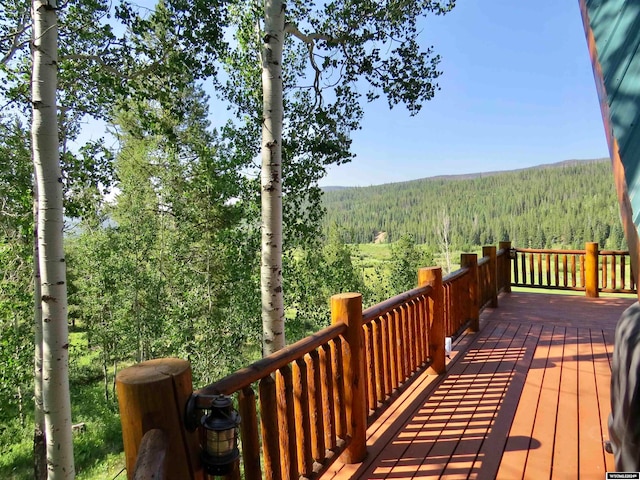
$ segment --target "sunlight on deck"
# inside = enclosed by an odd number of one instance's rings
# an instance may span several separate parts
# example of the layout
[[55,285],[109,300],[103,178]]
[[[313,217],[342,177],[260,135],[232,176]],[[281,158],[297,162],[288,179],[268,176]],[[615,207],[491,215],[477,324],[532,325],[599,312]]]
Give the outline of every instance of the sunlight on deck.
[[539,294],[514,294],[501,298],[500,308],[486,311],[481,332],[461,338],[445,377],[416,380],[419,386],[394,401],[396,412],[381,418],[369,429],[369,457],[360,465],[334,465],[322,478],[408,479],[412,478],[483,479],[553,478],[566,479],[604,478],[605,470],[613,470],[613,457],[604,452],[602,442],[607,435],[606,422],[609,411],[609,382],[613,332],[618,317],[635,299],[588,299],[579,297],[562,297]]

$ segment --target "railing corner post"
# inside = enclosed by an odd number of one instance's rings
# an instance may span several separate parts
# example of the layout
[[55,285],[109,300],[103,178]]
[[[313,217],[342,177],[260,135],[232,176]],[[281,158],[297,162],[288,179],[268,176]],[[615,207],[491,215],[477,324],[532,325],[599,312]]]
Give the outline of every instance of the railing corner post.
[[366,381],[364,367],[365,359],[364,350],[362,306],[362,295],[358,293],[342,293],[331,297],[331,310],[332,324],[344,323],[347,328],[344,337],[346,344],[343,353],[344,373],[345,402],[347,422],[347,434],[352,438],[341,457],[342,462],[349,464],[362,462],[367,455],[366,442],[367,414]]
[[504,293],[511,293],[511,281],[512,283],[511,274],[512,269],[511,262],[511,248],[512,246],[511,241],[503,241],[499,243],[499,249],[503,250],[501,278],[500,284],[504,286]]
[[489,283],[491,291],[491,296],[490,307],[494,308],[498,308],[498,295],[497,276],[498,272],[497,267],[497,250],[495,246],[483,246],[482,251],[483,257],[489,257],[490,272],[490,276]]
[[461,266],[463,268],[469,268],[470,274],[469,272],[470,279],[468,293],[469,296],[467,301],[469,326],[469,331],[474,332],[479,332],[479,304],[480,302],[478,296],[478,273],[477,254],[463,253],[460,260]]
[[203,471],[200,464],[197,433],[187,431],[184,420],[184,410],[192,391],[192,377],[190,364],[185,360],[174,358],[162,358],[143,362],[121,370],[116,377],[116,385],[121,421],[126,464],[129,479],[133,478],[137,458],[143,436],[150,430],[159,429],[165,434],[168,440],[168,452],[171,456],[171,461],[165,464],[166,478],[179,478],[184,479],[203,478]]
[[431,285],[433,290],[432,297],[429,303],[429,318],[430,320],[428,344],[429,342],[429,354],[432,360],[432,364],[426,372],[437,375],[445,373],[446,369],[445,356],[445,336],[444,313],[444,292],[442,278],[442,269],[439,267],[427,267],[420,269],[418,273],[419,281],[419,286]]
[[599,277],[598,266],[599,262],[598,258],[599,252],[598,242],[587,242],[585,246],[585,288],[586,296],[592,298],[597,298],[599,295],[598,289],[599,283]]

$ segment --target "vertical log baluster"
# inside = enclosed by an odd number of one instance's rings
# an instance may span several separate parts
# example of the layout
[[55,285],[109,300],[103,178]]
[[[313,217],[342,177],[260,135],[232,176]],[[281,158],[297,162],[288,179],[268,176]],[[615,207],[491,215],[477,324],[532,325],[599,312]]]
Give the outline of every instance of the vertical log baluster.
[[293,364],[293,380],[295,423],[297,453],[298,461],[298,467],[300,475],[308,478],[311,474],[313,470],[313,466],[311,442],[311,423],[309,413],[309,389],[310,387],[307,374],[307,366],[304,359],[297,359]]
[[276,384],[270,375],[260,381],[259,385],[260,407],[261,413],[263,456],[264,461],[265,475],[267,480],[279,480],[283,478],[280,460],[280,452],[278,403],[276,391]]
[[397,307],[391,314],[394,318],[395,334],[395,340],[396,340],[394,348],[396,352],[396,370],[397,380],[396,389],[404,382],[404,369],[403,365],[404,361],[404,353],[403,334],[402,336],[403,329],[401,307]]
[[299,475],[296,444],[299,439],[296,438],[296,422],[294,404],[293,375],[289,365],[283,367],[276,372],[276,378],[278,409],[278,420],[281,434],[280,439],[281,448],[280,453],[280,459],[282,471],[289,478],[297,478]]
[[626,255],[622,255],[620,259],[620,271],[621,287],[624,291],[626,284],[626,265],[625,263],[626,259]]
[[602,272],[602,281],[601,279],[602,284],[601,288],[605,289],[609,287],[608,274],[607,275],[608,267],[608,260],[607,256],[602,256],[602,266],[601,264]]
[[319,354],[317,350],[312,350],[305,358],[307,366],[307,376],[309,383],[308,396],[309,406],[311,451],[313,459],[318,463],[322,463],[325,457],[326,451],[323,418],[323,404],[321,383],[322,381]]
[[426,355],[424,351],[423,337],[424,333],[423,332],[425,303],[425,296],[424,295],[416,299],[416,307],[413,313],[414,315],[415,332],[416,364],[416,368],[421,367],[424,363]]
[[444,320],[445,336],[450,335],[452,331],[456,328],[457,324],[456,313],[456,303],[454,300],[451,284],[447,284],[443,286],[444,298]]
[[572,276],[571,283],[572,287],[576,287],[577,284],[576,279],[576,260],[575,255],[571,255],[570,258],[570,267]]
[[373,327],[374,339],[374,355],[376,395],[378,404],[384,402],[385,398],[384,376],[383,372],[384,368],[383,349],[383,344],[382,339],[383,331],[380,318],[376,318],[371,323]]
[[333,374],[333,382],[335,422],[336,434],[337,438],[346,440],[347,436],[346,417],[344,402],[345,394],[344,390],[342,344],[341,338],[337,338],[331,342],[331,355]]
[[551,256],[550,254],[546,254],[546,282],[547,286],[551,286],[552,284],[551,280],[552,278],[551,273],[552,275],[551,268]]
[[242,450],[245,478],[247,480],[261,480],[260,455],[260,447],[255,394],[251,387],[246,387],[238,393],[239,410],[242,420],[240,425],[241,431]]
[[397,329],[397,319],[394,311],[386,314],[386,320],[388,327],[387,332],[389,336],[388,340],[389,350],[389,368],[390,388],[389,392],[390,394],[397,389],[399,383],[397,374],[398,368],[398,352]]
[[529,256],[530,282],[531,285],[535,285],[535,277],[534,260],[535,254],[530,252]]
[[406,342],[405,327],[406,329],[405,314],[408,304],[399,305],[396,315],[398,318],[398,350],[400,362],[398,370],[398,379],[402,385],[407,378],[407,358],[410,354],[411,350]]
[[554,258],[555,276],[555,285],[553,286],[559,287],[560,285],[560,275],[559,260],[559,256],[558,254],[554,254]]
[[389,342],[390,336],[390,332],[388,320],[388,316],[381,316],[381,328],[382,354],[383,364],[382,377],[384,381],[384,395],[381,401],[386,401],[386,397],[391,394],[392,390],[391,381],[391,371],[390,348]]
[[448,327],[445,317],[444,327],[444,337],[452,336],[458,329],[461,324],[463,302],[459,296],[460,292],[460,279],[458,279],[453,282],[449,283],[444,290],[449,290],[449,294],[452,300],[452,313],[453,313],[450,325]]
[[452,337],[463,325],[467,321],[468,299],[468,288],[466,288],[467,283],[464,277],[456,280],[452,287],[456,299],[457,309],[457,319],[455,329],[452,329],[446,336]]
[[331,349],[329,345],[325,343],[320,350],[321,381],[322,389],[323,420],[325,437],[325,447],[330,450],[334,451],[336,447],[336,428],[334,404],[333,378],[334,374],[332,367],[331,353]]
[[611,269],[610,273],[611,285],[614,290],[617,290],[618,288],[616,284],[616,256],[615,254],[611,256]]
[[543,278],[542,259],[543,255],[544,254],[540,253],[537,255],[537,259],[538,279],[538,285],[543,285]]
[[566,287],[569,285],[568,280],[569,275],[567,255],[563,254],[562,258],[563,270],[563,286]]
[[424,307],[422,312],[423,318],[423,351],[425,355],[424,360],[430,362],[434,359],[432,358],[433,353],[430,348],[429,340],[431,335],[431,323],[432,325],[430,308],[431,306],[431,300],[430,296],[425,296],[424,301]]
[[586,284],[585,267],[585,255],[580,255],[579,257],[580,265],[580,269],[581,273],[580,278],[580,286],[581,288],[585,288]]
[[374,411],[377,407],[377,399],[375,379],[376,375],[374,353],[374,345],[373,324],[369,323],[363,326],[364,331],[365,349],[365,357],[366,365],[365,372],[367,389],[368,407],[369,411]]
[[409,325],[409,311],[414,301],[400,307],[400,321],[402,329],[401,342],[401,346],[403,354],[402,357],[402,382],[404,382],[409,376],[412,370],[411,359],[411,341]]
[[462,317],[462,306],[464,302],[462,300],[463,297],[459,296],[461,294],[460,287],[460,280],[458,279],[450,285],[449,288],[451,297],[454,305],[455,316],[455,320],[451,326],[450,330],[445,332],[445,336],[451,336],[458,331],[461,326],[463,322]]
[[410,368],[408,373],[410,375],[417,370],[418,364],[417,358],[416,327],[415,323],[417,310],[419,307],[419,300],[413,300],[406,311],[407,327],[407,336],[408,344],[410,349],[409,354],[409,362]]

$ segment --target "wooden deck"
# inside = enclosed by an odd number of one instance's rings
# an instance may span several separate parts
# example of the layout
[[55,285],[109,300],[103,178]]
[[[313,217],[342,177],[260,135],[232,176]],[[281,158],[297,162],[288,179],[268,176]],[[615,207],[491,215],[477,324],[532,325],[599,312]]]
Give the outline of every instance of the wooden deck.
[[439,377],[418,375],[367,431],[368,456],[364,463],[345,466],[338,461],[324,474],[323,479],[407,479],[411,478],[482,479],[604,479],[606,471],[613,471],[613,456],[604,452],[603,441],[608,435],[610,363],[615,325],[622,311],[634,302],[635,298],[612,298],[590,299],[580,296],[514,293],[500,297],[499,308],[484,310],[480,333],[462,336],[454,347],[446,375]]

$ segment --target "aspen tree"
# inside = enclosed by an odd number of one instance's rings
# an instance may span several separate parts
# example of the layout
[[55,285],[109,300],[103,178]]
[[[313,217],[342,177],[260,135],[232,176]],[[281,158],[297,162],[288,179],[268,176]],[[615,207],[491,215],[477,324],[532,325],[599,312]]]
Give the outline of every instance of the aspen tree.
[[37,228],[42,312],[42,393],[45,427],[48,479],[73,479],[75,475],[71,426],[71,414],[68,367],[69,342],[68,338],[66,274],[63,240],[63,212],[62,179],[60,165],[56,92],[57,88],[58,36],[56,6],[55,0],[34,0],[32,4],[32,77],[31,81],[32,101],[32,152],[38,196],[38,224]]

